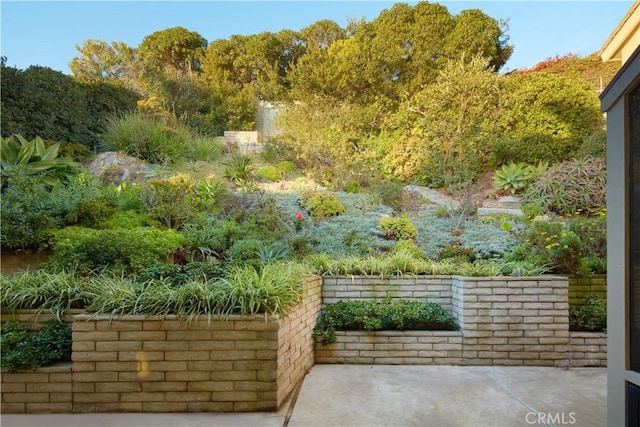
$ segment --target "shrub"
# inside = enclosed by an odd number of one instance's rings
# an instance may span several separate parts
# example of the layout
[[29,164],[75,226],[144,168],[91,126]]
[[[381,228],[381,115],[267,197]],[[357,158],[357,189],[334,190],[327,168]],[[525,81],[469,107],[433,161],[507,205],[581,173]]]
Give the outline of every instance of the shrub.
[[280,171],[284,173],[293,172],[297,169],[294,163],[290,161],[280,161],[276,166]]
[[[83,162],[89,159],[94,153],[85,145],[80,143],[61,143],[59,147],[58,154],[61,157],[67,157],[77,162]],[[55,143],[52,141],[45,141],[45,145],[49,146]]]
[[395,254],[404,252],[409,254],[412,258],[419,259],[423,259],[424,255],[420,249],[416,246],[413,240],[402,240],[398,242],[393,250]]
[[189,134],[187,130],[182,128],[174,128],[166,125],[159,120],[142,113],[136,112],[109,119],[102,135],[106,149],[114,151],[122,151],[129,155],[158,164],[170,164],[183,157],[188,151],[187,141]]
[[283,178],[283,172],[275,166],[271,165],[260,166],[256,171],[256,175],[260,178],[270,181],[277,181]]
[[579,331],[586,331],[597,332],[606,331],[607,327],[607,301],[596,295],[592,295],[585,298],[582,305],[577,307],[570,307],[569,314],[569,322],[570,330]]
[[152,223],[169,228],[179,229],[188,221],[197,215],[197,207],[196,194],[194,190],[194,184],[189,176],[182,174],[178,174],[168,179],[153,181],[143,190],[142,199]]
[[302,194],[304,202],[304,206],[310,213],[314,220],[319,220],[337,216],[343,214],[345,210],[344,205],[333,194],[325,192],[306,192]]
[[606,202],[606,165],[604,159],[587,156],[582,158],[570,160],[554,165],[536,179],[528,188],[524,195],[525,201],[539,205],[548,211],[562,214],[573,213],[579,211],[596,210],[605,206]]
[[164,261],[184,245],[185,241],[184,236],[175,230],[162,230],[146,227],[139,227],[128,229],[96,230],[73,226],[60,230],[55,233],[54,253],[47,265],[54,268],[76,268],[82,271],[87,271],[111,268],[119,271],[132,272],[139,271]]
[[397,240],[413,240],[417,235],[418,231],[416,227],[406,214],[399,217],[385,217],[380,219],[379,224],[382,229],[386,232],[386,237]]
[[423,303],[418,301],[398,300],[385,299],[384,301],[378,302],[370,300],[362,300],[340,301],[334,304],[327,304],[313,332],[313,337],[320,337],[323,345],[327,345],[336,341],[335,330],[342,330],[454,330],[458,329],[454,317],[440,305],[435,303]]
[[44,248],[50,245],[52,232],[67,225],[72,224],[78,220],[78,207],[83,203],[89,203],[100,195],[96,188],[87,183],[77,182],[51,188],[35,176],[29,176],[20,174],[12,179],[12,185],[7,188],[2,195],[2,202],[0,206],[2,225],[0,241],[3,248],[21,249]]
[[70,326],[60,322],[51,321],[35,332],[29,333],[26,327],[16,322],[8,322],[4,324],[1,338],[1,366],[11,372],[15,372],[20,369],[30,369],[35,370],[40,367],[49,365],[62,360],[71,360],[72,334]]
[[538,265],[547,265],[555,274],[578,274],[583,258],[590,255],[588,249],[578,234],[568,228],[565,224],[557,222],[533,221],[524,232],[524,242],[514,247],[513,252],[505,258],[511,260],[528,261]]

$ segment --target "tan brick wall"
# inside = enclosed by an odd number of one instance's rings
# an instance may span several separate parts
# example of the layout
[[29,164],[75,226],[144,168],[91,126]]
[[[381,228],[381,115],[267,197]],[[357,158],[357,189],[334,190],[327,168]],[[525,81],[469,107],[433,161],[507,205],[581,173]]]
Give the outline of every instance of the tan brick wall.
[[72,401],[71,362],[53,366],[41,368],[36,371],[25,371],[13,373],[2,370],[1,406],[1,413],[67,413],[72,412]]
[[606,275],[595,275],[593,276],[587,276],[583,277],[571,276],[568,278],[569,284],[568,292],[569,304],[579,306],[582,304],[584,298],[591,295],[596,295],[605,300],[607,299],[607,280]]
[[[198,412],[274,410],[287,398],[314,362],[312,332],[320,309],[322,278],[311,279],[306,286],[303,302],[286,316],[231,316],[227,319],[214,318],[207,321],[206,316],[188,323],[170,315],[166,318],[138,316],[115,317],[81,314],[74,317],[72,366],[67,367],[66,380],[47,373],[49,368],[42,368],[35,372],[2,375],[2,412]],[[57,387],[58,382],[65,382],[65,391]],[[35,383],[45,388],[36,390],[29,383]]]
[[[4,312],[0,313],[0,323],[4,323],[9,321],[22,323],[32,328],[38,329],[43,326],[47,321],[56,320],[56,316],[51,311],[45,310],[39,314],[34,310],[16,310],[15,312],[7,313]],[[84,313],[84,310],[76,309],[71,309],[62,316],[62,320],[69,325],[73,323],[73,318],[75,315]]]
[[[606,335],[602,334],[568,332],[568,281],[563,276],[514,277],[481,278],[451,277],[451,312],[458,321],[461,331],[383,331],[373,332],[359,331],[337,332],[337,343],[326,346],[317,343],[316,363],[430,364],[541,366],[606,366]],[[342,290],[342,299],[362,298],[362,294],[355,296],[356,288],[371,279],[354,277],[350,290]],[[338,278],[333,283],[345,286],[345,278]],[[330,294],[330,301],[335,301],[338,293]]]
[[571,331],[569,341],[569,351],[570,365],[578,367],[582,366],[599,367],[607,367],[607,337],[606,333],[583,332]]
[[392,298],[436,302],[448,310],[452,311],[452,295],[451,276],[424,276],[383,278],[366,276],[333,276],[324,278],[322,293],[323,304],[332,304],[341,300],[376,299]]
[[321,310],[322,277],[318,277],[307,282],[303,303],[284,319],[278,333],[278,340],[279,344],[277,366],[277,381],[278,385],[277,396],[278,407],[302,380],[307,372],[315,363],[314,349],[315,345],[312,334]]

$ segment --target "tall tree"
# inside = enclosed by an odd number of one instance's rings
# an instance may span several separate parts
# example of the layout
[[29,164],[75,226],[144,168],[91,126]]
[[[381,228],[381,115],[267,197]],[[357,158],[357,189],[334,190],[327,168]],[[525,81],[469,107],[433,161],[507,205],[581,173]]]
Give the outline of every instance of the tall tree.
[[149,67],[170,67],[176,70],[185,72],[190,71],[198,71],[207,46],[207,40],[196,32],[188,30],[182,27],[175,27],[155,32],[150,35],[145,37],[142,42],[138,47],[138,55]]
[[143,81],[144,67],[137,57],[135,49],[122,42],[113,41],[109,43],[99,40],[90,39],[84,41],[82,46],[74,46],[80,55],[73,58],[69,65],[74,77],[80,81],[88,83],[100,82],[121,83],[126,87],[143,95],[147,95],[147,88]]

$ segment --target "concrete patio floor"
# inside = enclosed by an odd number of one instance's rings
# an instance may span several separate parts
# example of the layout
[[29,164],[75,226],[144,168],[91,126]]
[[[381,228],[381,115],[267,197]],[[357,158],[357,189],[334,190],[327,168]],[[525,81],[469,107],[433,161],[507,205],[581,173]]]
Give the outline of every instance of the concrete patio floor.
[[302,427],[365,426],[437,426],[542,426],[547,425],[606,426],[606,368],[574,368],[570,369],[534,367],[402,366],[337,365],[315,365],[305,379],[296,400],[284,405],[278,412],[268,413],[215,414],[211,413],[183,414],[61,414],[29,415],[3,414],[0,419],[3,427],[135,427],[274,426]]

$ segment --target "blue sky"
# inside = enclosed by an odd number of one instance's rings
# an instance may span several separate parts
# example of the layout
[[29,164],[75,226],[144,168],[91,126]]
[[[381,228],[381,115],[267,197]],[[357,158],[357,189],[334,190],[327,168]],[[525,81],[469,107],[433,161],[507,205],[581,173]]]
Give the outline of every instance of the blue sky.
[[[265,31],[277,32],[282,29],[298,30],[322,19],[330,19],[345,27],[349,18],[364,18],[368,21],[372,20],[384,9],[390,8],[395,2],[381,1],[210,1],[184,2],[156,1],[113,1],[109,2],[85,1],[54,2],[48,1],[11,1],[2,0],[0,4],[1,24],[1,54],[7,57],[9,65],[24,69],[31,65],[47,66],[69,74],[68,64],[77,53],[74,47],[87,39],[98,39],[108,41],[123,41],[135,48],[146,35],[178,25],[197,32],[210,41],[228,37],[234,34],[254,34]],[[516,50],[502,71],[528,67],[557,54],[575,53],[583,56],[598,51],[634,1],[439,1],[454,15],[465,9],[476,8],[497,19],[508,19],[510,42]]]

